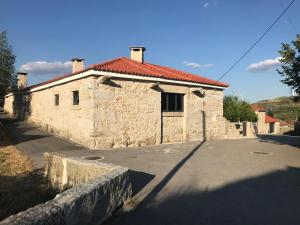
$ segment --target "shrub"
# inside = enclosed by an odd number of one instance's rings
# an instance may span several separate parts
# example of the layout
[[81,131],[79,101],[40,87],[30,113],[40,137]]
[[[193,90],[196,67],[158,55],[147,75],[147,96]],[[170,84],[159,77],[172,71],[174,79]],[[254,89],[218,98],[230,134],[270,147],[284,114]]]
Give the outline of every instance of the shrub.
[[230,95],[231,96],[225,96],[223,102],[224,117],[231,122],[240,122],[244,121],[255,122],[257,121],[257,117],[255,113],[247,102],[239,99],[239,97]]

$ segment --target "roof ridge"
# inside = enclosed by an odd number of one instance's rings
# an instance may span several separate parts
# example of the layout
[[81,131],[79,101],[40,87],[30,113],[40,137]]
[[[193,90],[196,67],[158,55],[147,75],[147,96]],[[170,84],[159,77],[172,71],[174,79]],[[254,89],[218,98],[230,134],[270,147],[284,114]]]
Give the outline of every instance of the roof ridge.
[[[187,75],[189,80],[192,80],[193,77],[195,77],[206,80],[206,81],[214,83],[217,85],[219,84],[220,85],[227,85],[225,86],[229,85],[223,82],[215,81],[217,80],[207,78],[202,76],[203,75],[194,74],[181,70],[180,70],[166,66],[157,65],[149,63],[148,64],[150,65],[159,67],[165,70],[170,70],[174,71],[174,74],[179,73],[181,73]],[[203,83],[205,83],[204,81]]]
[[167,70],[169,69],[165,68],[164,68],[161,66],[149,63],[144,64],[148,66],[149,66],[159,71],[159,70],[177,77],[177,78],[182,80],[182,77],[179,75],[175,73],[173,73]]
[[91,70],[107,71],[119,73],[137,75],[149,77],[154,77],[167,79],[172,80],[177,80],[190,82],[195,83],[214,85],[215,86],[228,87],[229,85],[225,83],[216,81],[202,76],[190,73],[170,67],[153,64],[147,62],[141,63],[128,58],[129,57],[119,57],[117,58],[100,63],[96,64],[91,64],[86,68],[82,70],[72,73],[56,76],[49,80],[35,84],[26,88],[27,89],[35,88],[36,87],[41,86],[75,75]]
[[100,67],[104,66],[109,65],[115,62],[123,59],[124,58],[126,57],[120,57],[110,60],[105,61],[101,63],[93,64],[89,65],[89,68],[92,69],[96,67]]

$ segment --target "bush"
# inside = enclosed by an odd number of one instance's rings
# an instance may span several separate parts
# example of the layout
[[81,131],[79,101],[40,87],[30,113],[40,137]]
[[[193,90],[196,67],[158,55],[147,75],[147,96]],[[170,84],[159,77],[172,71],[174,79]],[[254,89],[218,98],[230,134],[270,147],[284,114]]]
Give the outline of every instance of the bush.
[[224,117],[231,122],[240,122],[244,121],[255,122],[257,121],[257,117],[255,113],[252,109],[250,105],[245,101],[240,100],[237,96],[225,96],[223,102]]

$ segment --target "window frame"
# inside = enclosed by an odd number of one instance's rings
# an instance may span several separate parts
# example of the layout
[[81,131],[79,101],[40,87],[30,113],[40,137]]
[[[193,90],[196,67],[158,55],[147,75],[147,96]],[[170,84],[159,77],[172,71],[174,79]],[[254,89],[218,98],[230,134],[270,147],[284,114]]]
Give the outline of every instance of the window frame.
[[54,104],[55,106],[59,106],[60,101],[59,94],[55,94],[54,97]]
[[[184,112],[184,95],[186,94],[178,93],[162,92],[161,95],[161,111],[164,112]],[[174,110],[170,109],[170,96],[174,96]],[[182,98],[181,99],[181,106],[179,110],[178,106],[178,97]],[[164,98],[165,96],[165,100]]]
[[72,102],[74,106],[81,104],[80,103],[80,95],[78,90],[74,90],[73,92],[72,90]]

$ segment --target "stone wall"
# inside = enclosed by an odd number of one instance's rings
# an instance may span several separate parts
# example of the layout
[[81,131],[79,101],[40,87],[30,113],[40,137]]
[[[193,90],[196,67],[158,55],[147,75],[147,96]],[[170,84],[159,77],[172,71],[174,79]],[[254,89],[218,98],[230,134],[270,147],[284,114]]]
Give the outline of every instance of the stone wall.
[[[78,80],[71,82],[27,94],[16,94],[5,98],[5,111],[16,118],[25,119],[29,122],[49,132],[70,140],[90,148],[94,148],[94,142],[90,135],[93,125],[93,112],[92,107],[93,105],[92,78],[87,78],[85,79]],[[79,105],[73,105],[73,91],[77,91],[78,89],[80,101]],[[54,97],[57,93],[59,96],[59,105],[54,105]]]
[[243,128],[244,136],[247,137],[254,137],[259,134],[258,125],[258,123],[250,122],[245,121],[244,123],[243,121]]
[[160,128],[161,130],[161,107],[160,92],[153,90],[148,82],[131,81],[119,79],[113,79],[104,84],[98,83],[96,78],[95,80],[94,99],[94,129],[93,136],[95,139],[95,148],[104,148],[125,147],[149,145],[159,144],[161,141]]
[[166,143],[183,142],[184,135],[183,130],[184,118],[184,114],[181,112],[163,112],[162,115],[162,143]]
[[280,129],[279,133],[280,131],[280,134],[285,134],[294,132],[295,134],[294,129],[294,127],[290,125],[286,126],[280,126],[279,130]]
[[269,124],[265,123],[265,117],[266,113],[264,112],[256,112],[257,118],[258,118],[257,123],[258,134],[268,134],[269,132]]
[[44,153],[45,169],[44,174],[50,182],[52,187],[56,189],[60,190],[60,192],[75,186],[91,182],[98,177],[104,176],[110,173],[110,171],[119,169],[123,167],[121,167],[114,165],[100,162],[96,160],[91,160],[81,159],[77,157],[67,157],[63,155],[55,153]]
[[[153,145],[163,143],[223,139],[225,131],[225,120],[223,116],[223,90],[203,88],[204,96],[191,90],[195,87],[160,83],[158,87],[153,87],[154,83],[152,82],[113,78],[103,83],[97,75],[82,79],[27,94],[7,98],[5,105],[6,110],[11,112],[11,104],[15,110],[18,105],[19,114],[30,122],[50,132],[92,149],[105,149],[123,147],[135,147],[147,145]],[[161,92],[179,93],[184,94],[184,112],[167,114],[161,114]],[[72,93],[75,89],[79,91],[80,99],[79,105],[72,105]],[[59,94],[59,106],[54,105],[54,98],[55,94]]]
[[274,125],[274,129],[273,134],[280,134],[280,123],[279,122],[275,122]]
[[225,139],[235,139],[243,137],[243,123],[234,123],[227,120],[225,120]]
[[[94,110],[94,118],[95,124],[93,135],[95,139],[95,148],[107,148],[151,145],[163,143],[188,141],[200,141],[204,139],[204,133],[208,131],[207,139],[220,139],[224,138],[225,128],[223,114],[223,91],[205,89],[205,96],[199,96],[192,92],[190,87],[180,85],[160,84],[158,88],[151,88],[154,83],[150,82],[132,81],[121,79],[111,78],[108,83],[99,83],[95,77],[94,86],[94,97],[95,101]],[[178,93],[184,94],[184,113],[161,113],[161,92]]]
[[13,116],[13,107],[14,95],[7,95],[9,96],[5,96],[4,102],[5,100],[4,107],[4,112],[10,114],[8,115]]
[[[7,218],[0,222],[1,225],[62,225],[91,225],[100,224],[114,212],[120,206],[131,198],[132,192],[132,187],[127,168],[95,161],[91,161],[73,157],[68,157],[51,153],[46,153],[46,175],[54,187],[64,190],[65,188],[64,181],[67,180],[70,188],[57,195],[54,199]],[[71,176],[75,170],[78,176]],[[89,171],[87,175],[88,179],[84,176],[88,169]],[[66,171],[62,173],[62,168]],[[63,178],[67,175],[68,179]]]
[[213,140],[224,139],[225,131],[225,119],[223,116],[223,99],[224,95],[223,91],[218,90],[208,89],[206,92],[204,99],[204,109],[203,109],[206,115],[205,121],[206,123],[206,128],[205,126],[206,132],[206,139],[209,140]]
[[[90,138],[90,133],[93,126],[93,112],[92,108],[93,104],[92,77],[89,78],[78,80],[68,83],[32,93],[31,102],[31,114],[28,121],[40,126],[48,131],[88,147],[93,147],[93,142]],[[73,91],[79,90],[79,105],[73,105]],[[59,104],[57,107],[54,103],[54,95],[59,93]]]

